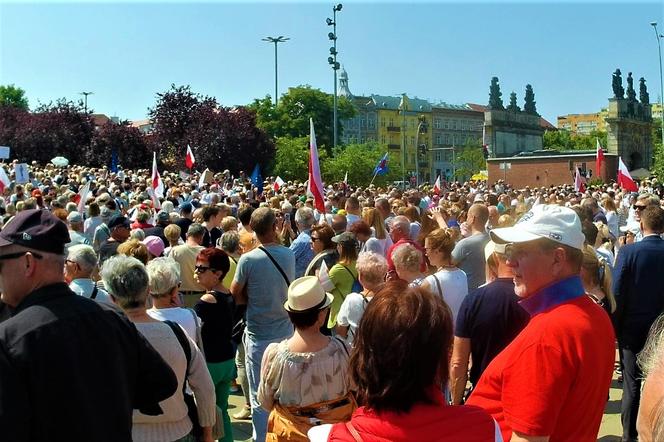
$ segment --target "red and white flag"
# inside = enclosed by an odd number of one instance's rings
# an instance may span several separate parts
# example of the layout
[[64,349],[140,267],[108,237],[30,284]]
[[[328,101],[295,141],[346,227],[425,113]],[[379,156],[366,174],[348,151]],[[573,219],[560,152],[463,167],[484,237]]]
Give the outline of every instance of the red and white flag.
[[153,155],[152,178],[152,188],[156,197],[163,197],[164,193],[164,188],[163,181],[161,180],[157,165],[156,152],[154,152]]
[[598,137],[596,140],[597,149],[596,156],[596,163],[595,176],[599,178],[601,178],[601,166],[604,161],[604,154],[602,146],[601,146]]
[[307,193],[314,198],[314,206],[318,211],[320,213],[325,213],[323,190],[323,184],[321,178],[318,153],[314,128],[313,118],[310,118],[310,150],[309,167]]
[[192,151],[190,145],[187,145],[186,157],[185,159],[186,167],[190,169],[194,166],[195,162],[195,159]]
[[575,191],[578,192],[585,192],[586,188],[585,183],[585,179],[581,176],[579,168],[577,166],[576,170],[575,179]]
[[438,175],[433,187],[433,190],[434,194],[439,195],[441,191],[441,182],[440,175]]
[[78,200],[77,210],[80,214],[84,214],[85,206],[85,204],[90,193],[90,181],[88,181],[85,185],[81,187],[78,193],[79,201]]
[[286,183],[278,176],[277,176],[273,185],[273,188],[275,192],[279,191],[283,186]]
[[4,192],[6,188],[10,187],[11,181],[8,176],[4,168],[5,167],[0,166],[0,193]]
[[617,181],[620,187],[624,189],[633,192],[638,192],[638,187],[635,182],[632,178],[628,170],[621,157],[619,157],[619,161],[617,175]]

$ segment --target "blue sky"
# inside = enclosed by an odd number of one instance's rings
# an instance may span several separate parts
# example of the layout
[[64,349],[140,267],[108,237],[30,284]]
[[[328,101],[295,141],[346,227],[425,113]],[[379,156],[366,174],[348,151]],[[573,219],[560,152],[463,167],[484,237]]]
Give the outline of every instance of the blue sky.
[[[266,36],[286,35],[292,40],[279,46],[279,93],[304,83],[332,93],[333,75],[327,63],[329,43],[325,18],[331,15],[333,2],[241,2],[53,3],[0,2],[0,84],[16,84],[26,90],[31,106],[61,97],[78,100],[80,91],[93,91],[88,106],[98,112],[130,119],[144,119],[148,108],[155,103],[155,93],[167,90],[171,84],[190,84],[194,91],[216,97],[224,105],[245,104],[274,91],[274,46],[260,40]],[[521,106],[526,83],[533,84],[539,113],[554,123],[559,114],[594,112],[607,105],[611,91],[611,73],[619,66],[624,74],[633,70],[636,86],[641,75],[647,79],[652,102],[660,96],[657,44],[650,21],[658,21],[664,34],[664,2],[515,2],[363,2],[345,1],[338,17],[338,59],[347,70],[353,94],[408,95],[451,103],[487,103],[490,77],[499,76],[505,103],[513,89]]]

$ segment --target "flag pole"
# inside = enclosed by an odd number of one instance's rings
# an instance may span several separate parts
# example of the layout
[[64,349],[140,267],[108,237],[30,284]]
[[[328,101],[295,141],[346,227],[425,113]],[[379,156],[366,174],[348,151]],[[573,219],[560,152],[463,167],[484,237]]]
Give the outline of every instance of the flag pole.
[[377,176],[377,170],[375,170],[374,174],[371,181],[369,185],[370,186],[372,185],[374,181],[376,176]]

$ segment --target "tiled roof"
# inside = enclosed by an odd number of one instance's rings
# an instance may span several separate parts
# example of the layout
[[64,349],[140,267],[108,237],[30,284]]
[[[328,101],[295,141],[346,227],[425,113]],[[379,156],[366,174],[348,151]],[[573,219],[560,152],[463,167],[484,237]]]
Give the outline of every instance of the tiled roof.
[[[371,98],[374,101],[377,108],[382,108],[395,110],[399,110],[399,106],[403,97],[395,96],[390,96],[372,95]],[[427,101],[422,99],[406,97],[409,105],[408,110],[415,112],[419,111],[430,112],[432,105]]]

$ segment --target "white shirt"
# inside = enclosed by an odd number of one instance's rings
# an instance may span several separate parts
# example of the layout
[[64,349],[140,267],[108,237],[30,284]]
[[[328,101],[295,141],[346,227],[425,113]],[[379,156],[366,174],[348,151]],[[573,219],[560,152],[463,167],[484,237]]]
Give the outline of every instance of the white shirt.
[[169,320],[181,325],[191,339],[195,341],[200,349],[201,343],[197,341],[197,336],[196,329],[201,323],[200,319],[192,309],[179,307],[167,308],[162,308],[158,309],[153,307],[147,310],[147,314],[154,319],[161,321]]
[[425,280],[427,283],[432,293],[440,295],[450,308],[453,315],[453,325],[455,326],[458,313],[463,300],[468,295],[468,280],[465,272],[461,269],[447,270],[443,269],[432,275],[427,276]]
[[347,344],[352,346],[360,320],[369,302],[371,301],[372,297],[365,297],[361,294],[353,292],[347,295],[342,304],[337,319],[337,324],[343,326],[348,326],[349,329],[346,339]]

